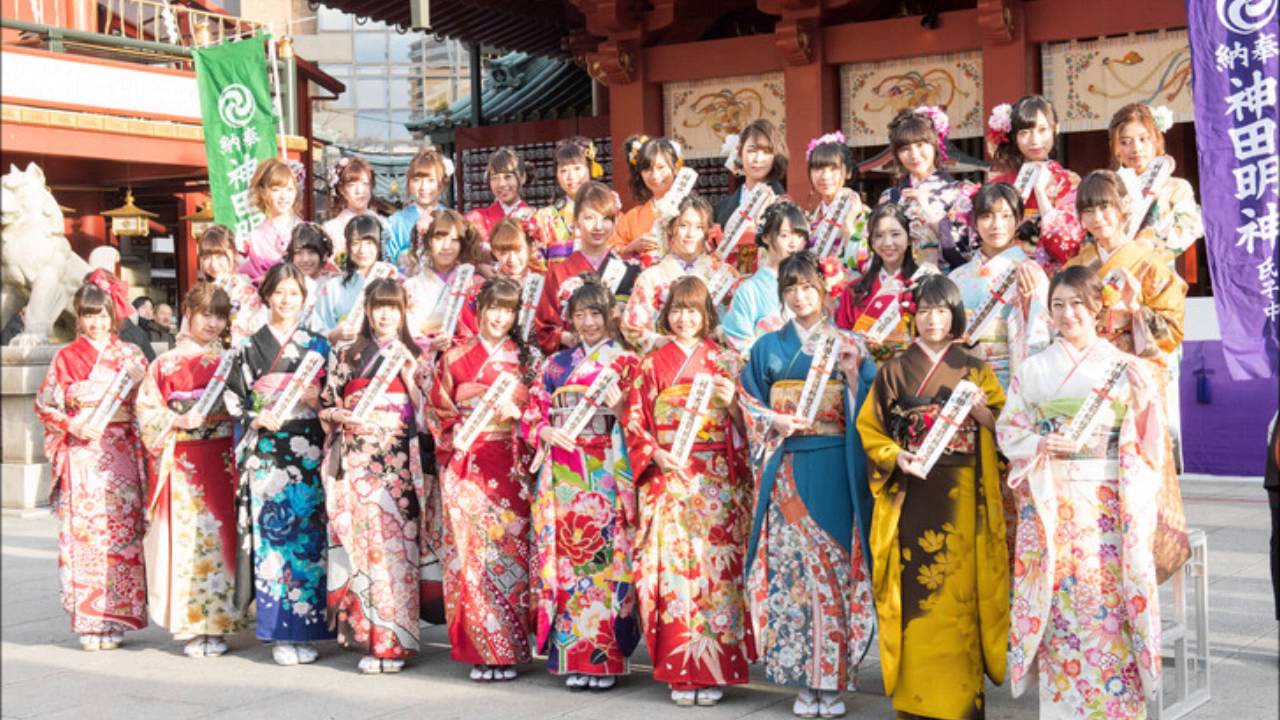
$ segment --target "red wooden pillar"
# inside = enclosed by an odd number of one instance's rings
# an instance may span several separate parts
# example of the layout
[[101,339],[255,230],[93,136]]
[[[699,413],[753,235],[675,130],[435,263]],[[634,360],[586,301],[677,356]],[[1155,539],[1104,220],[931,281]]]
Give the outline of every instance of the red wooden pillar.
[[811,24],[800,21],[781,21],[776,32],[777,45],[784,58],[784,70],[786,139],[790,156],[787,178],[788,193],[806,207],[816,203],[808,176],[805,154],[808,141],[839,128],[839,93],[836,67],[825,62],[822,55],[822,35],[815,21]]
[[[197,238],[192,234],[190,220],[179,220],[175,244],[176,276],[178,288],[178,300],[180,304],[188,289],[197,282],[198,276]],[[196,213],[200,204],[211,201],[207,197],[197,193],[185,193],[180,195],[180,217],[192,215]]]
[[1010,0],[979,0],[977,6],[978,22],[982,38],[983,131],[986,132],[986,121],[994,107],[1002,103],[1012,103],[1028,93],[1037,91],[1039,87],[1039,64],[1036,45],[1027,41],[1025,13],[1020,3],[1015,4]]

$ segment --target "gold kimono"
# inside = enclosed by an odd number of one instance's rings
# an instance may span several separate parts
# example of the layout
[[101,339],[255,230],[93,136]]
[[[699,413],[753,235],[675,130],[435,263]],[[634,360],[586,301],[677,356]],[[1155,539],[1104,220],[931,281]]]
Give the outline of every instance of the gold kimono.
[[998,415],[1006,397],[995,374],[985,363],[953,344],[936,361],[917,343],[883,365],[856,421],[871,467],[871,490],[875,498],[870,541],[873,558],[873,580],[885,689],[898,713],[959,720],[984,717],[983,673],[998,685],[1004,681],[1009,624],[1008,557],[994,434],[967,417],[926,479],[906,476],[895,467],[900,451],[917,452],[957,383],[967,378],[985,393],[993,416]]

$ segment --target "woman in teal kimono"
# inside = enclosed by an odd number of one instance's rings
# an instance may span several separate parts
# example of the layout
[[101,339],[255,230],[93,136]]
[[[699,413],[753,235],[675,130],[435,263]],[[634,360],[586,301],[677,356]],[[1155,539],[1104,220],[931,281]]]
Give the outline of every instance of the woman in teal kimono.
[[[857,667],[870,645],[875,621],[867,540],[872,502],[866,476],[866,463],[854,422],[860,404],[874,378],[876,365],[855,337],[836,328],[824,314],[825,281],[813,254],[802,251],[783,260],[778,273],[778,294],[794,318],[779,330],[763,336],[754,344],[741,377],[741,399],[747,420],[758,490],[747,558],[748,587],[756,636],[770,682],[800,689],[792,710],[801,717],[844,715],[841,691],[856,689]],[[821,395],[818,412],[812,424],[797,416],[797,404],[811,364],[813,344],[829,332],[840,336],[837,364]]]

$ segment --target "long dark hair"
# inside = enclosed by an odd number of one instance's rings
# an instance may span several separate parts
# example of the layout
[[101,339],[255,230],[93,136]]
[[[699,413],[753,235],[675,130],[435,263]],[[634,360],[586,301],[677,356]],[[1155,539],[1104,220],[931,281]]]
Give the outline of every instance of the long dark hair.
[[[1017,172],[1025,159],[1017,145],[1017,136],[1020,131],[1034,126],[1039,113],[1043,113],[1046,119],[1055,129],[1055,145],[1056,141],[1057,118],[1052,103],[1042,95],[1028,95],[1019,99],[1011,108],[1011,126],[1007,139],[999,144],[994,151],[992,160],[997,169],[1007,172]],[[1050,147],[1050,155],[1054,148]]]
[[901,272],[906,278],[910,278],[917,271],[918,266],[913,257],[910,235],[910,222],[905,210],[901,205],[894,203],[882,203],[874,208],[866,225],[867,245],[872,258],[868,268],[852,290],[856,302],[860,303],[871,291],[873,285],[883,267],[883,261],[873,248],[872,239],[880,220],[887,217],[897,221],[907,234],[908,238],[902,263]]
[[806,247],[810,237],[810,227],[808,219],[803,210],[793,202],[786,200],[782,200],[771,205],[764,211],[759,228],[755,237],[755,241],[758,246],[768,248],[767,239],[776,237],[781,231],[785,221],[793,231],[802,234],[806,239]]
[[661,155],[666,159],[672,170],[673,176],[681,169],[680,157],[671,141],[664,137],[647,138],[641,135],[634,135],[627,139],[624,146],[627,155],[629,167],[629,186],[634,197],[641,202],[645,202],[653,197],[652,191],[645,185],[642,173],[652,167],[657,157]]
[[482,323],[484,310],[492,306],[508,308],[513,311],[514,317],[507,336],[519,349],[519,363],[523,371],[521,381],[528,385],[536,374],[541,355],[533,344],[524,342],[521,337],[518,318],[521,301],[522,284],[510,277],[495,275],[484,282],[477,295],[476,308],[477,321]]
[[422,353],[408,329],[407,322],[408,305],[406,292],[400,284],[391,278],[380,278],[372,281],[364,288],[364,317],[356,346],[362,348],[367,345],[377,346],[371,323],[371,315],[373,310],[380,307],[395,307],[402,313],[397,337],[416,358]]
[[345,272],[343,284],[349,284],[357,271],[351,248],[356,240],[373,242],[377,248],[377,257],[375,262],[383,261],[382,227],[377,218],[370,214],[359,214],[352,218],[345,227],[344,234],[346,240],[347,254],[344,268]]
[[572,319],[574,312],[578,309],[593,310],[601,314],[604,319],[607,336],[612,339],[617,339],[617,325],[613,316],[613,308],[616,302],[614,295],[601,282],[595,272],[581,273],[578,277],[583,280],[583,284],[572,293],[568,301],[567,322],[572,328]]

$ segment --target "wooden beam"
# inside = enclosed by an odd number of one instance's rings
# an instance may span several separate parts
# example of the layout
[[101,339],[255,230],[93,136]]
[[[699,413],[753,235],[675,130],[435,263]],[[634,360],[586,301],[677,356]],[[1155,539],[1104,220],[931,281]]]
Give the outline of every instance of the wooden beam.
[[822,62],[835,65],[969,51],[981,48],[982,42],[976,9],[940,13],[938,28],[930,30],[922,28],[918,16],[824,27],[822,31]]
[[1092,39],[1103,36],[1186,27],[1188,21],[1183,0],[1147,0],[1131,3],[1102,0],[1071,0],[1071,2],[1024,2],[1019,4],[1026,17],[1026,41],[1032,44],[1077,39]]
[[760,34],[746,37],[648,47],[643,50],[643,64],[651,82],[657,83],[756,74],[780,71],[783,65],[772,34]]

